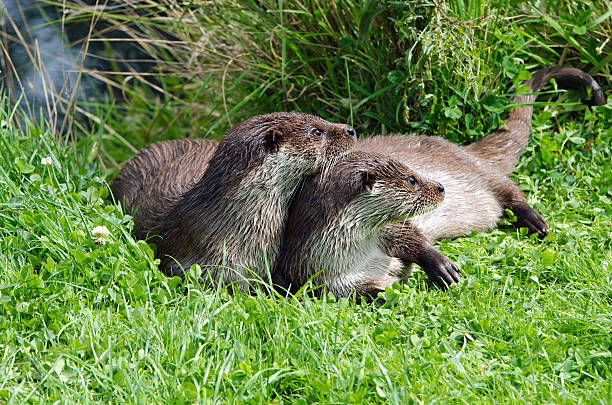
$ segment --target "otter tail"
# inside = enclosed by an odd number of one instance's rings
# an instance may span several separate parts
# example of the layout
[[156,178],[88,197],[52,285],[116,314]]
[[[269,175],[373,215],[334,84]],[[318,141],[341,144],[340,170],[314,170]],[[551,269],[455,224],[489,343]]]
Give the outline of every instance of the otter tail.
[[472,144],[462,147],[469,153],[497,168],[502,173],[506,175],[513,171],[528,142],[533,111],[533,106],[527,104],[535,102],[540,91],[554,78],[559,86],[566,89],[571,88],[592,87],[591,99],[586,104],[591,105],[601,105],[605,103],[605,97],[598,84],[590,75],[576,68],[557,66],[551,66],[538,71],[527,81],[523,84],[531,89],[532,93],[515,97],[514,102],[522,105],[510,111],[502,129],[493,132],[481,140]]

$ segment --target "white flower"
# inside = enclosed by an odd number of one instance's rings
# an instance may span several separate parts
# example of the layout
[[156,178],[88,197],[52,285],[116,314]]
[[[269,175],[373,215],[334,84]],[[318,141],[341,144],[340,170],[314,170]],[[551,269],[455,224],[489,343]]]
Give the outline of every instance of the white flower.
[[94,240],[96,244],[104,246],[106,243],[106,239],[104,239],[110,235],[110,233],[107,227],[102,225],[103,226],[97,226],[93,228],[91,232],[93,236]]
[[97,226],[92,229],[92,235],[96,237],[106,238],[107,237],[111,234],[110,233],[107,227],[103,225],[101,226]]
[[52,164],[52,158],[50,157],[45,157],[41,159],[41,164],[45,166],[48,166]]
[[5,128],[7,125],[8,124],[6,120],[1,120],[0,123],[0,128]]

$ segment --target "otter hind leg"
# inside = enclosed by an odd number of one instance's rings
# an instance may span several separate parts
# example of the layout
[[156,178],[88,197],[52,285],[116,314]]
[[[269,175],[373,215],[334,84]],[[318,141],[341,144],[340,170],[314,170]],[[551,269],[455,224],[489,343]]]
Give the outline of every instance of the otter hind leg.
[[361,280],[356,283],[354,287],[354,290],[358,298],[362,296],[371,299],[375,299],[378,295],[380,293],[385,291],[387,287],[391,287],[395,283],[399,283],[403,280],[397,277],[385,274],[386,275],[378,275],[373,277],[369,277]]

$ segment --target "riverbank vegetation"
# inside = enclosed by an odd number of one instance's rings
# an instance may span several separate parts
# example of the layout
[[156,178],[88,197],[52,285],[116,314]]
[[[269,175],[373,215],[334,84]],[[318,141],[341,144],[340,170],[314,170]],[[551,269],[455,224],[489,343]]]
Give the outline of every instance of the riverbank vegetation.
[[[132,403],[429,403],[433,402],[608,403],[612,397],[612,168],[612,103],[589,110],[580,103],[586,93],[551,91],[536,107],[530,143],[513,177],[552,228],[544,242],[530,238],[505,223],[498,229],[438,243],[438,248],[461,268],[463,281],[445,292],[438,289],[417,271],[407,284],[385,291],[384,299],[371,303],[325,297],[229,294],[225,289],[205,290],[191,278],[182,284],[157,272],[152,247],[131,237],[132,219],[109,201],[107,183],[120,163],[151,141],[187,137],[220,138],[226,129],[249,115],[279,110],[299,110],[353,125],[361,136],[393,132],[437,134],[459,143],[471,142],[500,125],[519,79],[543,66],[558,64],[572,65],[593,74],[609,96],[611,88],[611,12],[605,1],[509,2],[449,1],[237,1],[179,3],[162,1],[121,3],[104,11],[67,2],[66,21],[108,21],[145,47],[156,67],[151,73],[104,74],[107,98],[78,105],[97,119],[81,125],[76,140],[59,139],[44,122],[29,122],[2,97],[0,122],[0,403],[93,402]],[[92,40],[104,38],[104,32],[92,31]]]

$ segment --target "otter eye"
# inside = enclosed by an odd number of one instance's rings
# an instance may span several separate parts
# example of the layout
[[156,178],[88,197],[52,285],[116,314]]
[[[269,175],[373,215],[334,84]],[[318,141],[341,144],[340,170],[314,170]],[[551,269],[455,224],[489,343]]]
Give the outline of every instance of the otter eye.
[[323,136],[323,132],[321,130],[314,128],[311,131],[311,135],[313,135],[317,137],[321,137]]
[[417,182],[416,180],[413,176],[410,176],[408,179],[409,183],[414,186],[414,184],[415,186]]

